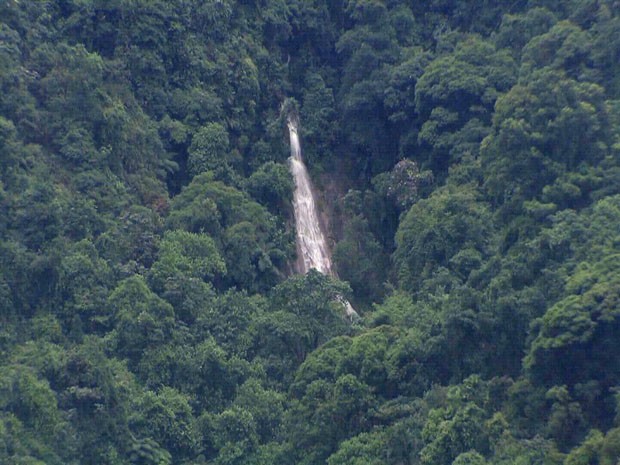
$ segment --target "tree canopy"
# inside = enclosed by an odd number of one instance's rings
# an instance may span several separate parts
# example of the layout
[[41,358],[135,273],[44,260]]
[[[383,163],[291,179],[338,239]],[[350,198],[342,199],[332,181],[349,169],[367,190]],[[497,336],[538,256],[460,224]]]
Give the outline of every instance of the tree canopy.
[[[368,465],[615,465],[620,458],[620,8],[616,0],[399,1],[395,0],[0,0],[0,463],[28,465]],[[312,176],[335,270],[333,276],[292,273],[297,254],[286,120],[288,108],[296,109],[303,155]],[[343,300],[352,303],[361,318],[346,318]]]

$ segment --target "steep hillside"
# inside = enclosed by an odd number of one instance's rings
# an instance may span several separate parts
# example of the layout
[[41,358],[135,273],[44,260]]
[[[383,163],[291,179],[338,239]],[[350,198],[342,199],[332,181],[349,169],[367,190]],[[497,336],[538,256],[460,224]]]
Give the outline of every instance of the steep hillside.
[[[226,464],[313,465],[615,464],[620,457],[620,77],[620,5],[612,0],[423,1],[327,0],[5,0],[0,7],[0,463],[32,465]],[[299,108],[304,156],[331,217],[333,256],[340,281],[312,271],[303,277],[290,274],[296,251],[287,129],[280,105],[289,97]],[[349,298],[363,317],[352,325],[344,319],[337,296]]]

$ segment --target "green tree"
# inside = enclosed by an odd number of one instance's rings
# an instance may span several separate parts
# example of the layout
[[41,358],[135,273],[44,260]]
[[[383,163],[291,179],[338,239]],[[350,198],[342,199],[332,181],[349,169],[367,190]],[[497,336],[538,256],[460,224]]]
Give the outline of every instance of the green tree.
[[270,304],[267,311],[257,320],[258,328],[258,336],[262,347],[259,353],[264,356],[271,356],[277,359],[266,364],[268,370],[272,368],[279,379],[291,377],[296,367],[303,362],[308,354],[333,337],[345,333],[347,326],[343,318],[344,310],[341,304],[337,300],[337,296],[345,294],[346,286],[312,269],[308,274],[301,276],[294,276],[275,287],[270,298]]
[[74,326],[76,330],[88,333],[105,331],[111,327],[110,315],[106,310],[106,303],[109,291],[112,286],[112,271],[108,263],[100,257],[94,245],[88,240],[82,240],[73,246],[62,259],[59,268],[58,286],[63,307],[63,315],[69,325]]
[[374,465],[380,465],[390,463],[388,456],[389,452],[385,451],[385,447],[386,439],[384,431],[376,432],[370,433],[362,433],[341,443],[337,451],[330,456],[327,461],[328,465],[359,465],[363,464]]
[[227,406],[234,397],[237,387],[245,381],[250,373],[250,367],[248,362],[233,354],[227,352],[215,342],[212,338],[208,337],[191,345],[178,342],[161,345],[145,354],[137,368],[140,377],[146,386],[156,391],[166,386],[173,387],[185,396],[192,407],[198,410],[218,411]]
[[239,292],[232,289],[223,294],[219,294],[214,302],[203,307],[195,324],[199,333],[209,333],[228,352],[245,358],[251,355],[256,346],[257,324],[266,306],[267,300],[263,295],[249,295],[245,292]]
[[129,420],[131,428],[142,437],[153,438],[177,460],[194,456],[199,447],[199,440],[194,418],[187,397],[170,387],[163,387],[157,392],[148,391],[134,401],[134,409]]
[[208,283],[226,274],[226,265],[222,259],[212,238],[204,234],[197,234],[181,230],[166,231],[159,247],[159,256],[150,270],[149,276],[153,289],[173,305],[178,316],[185,321],[193,321],[196,317],[199,310],[198,303],[209,299],[214,291]]
[[598,70],[593,69],[591,52],[592,48],[592,39],[590,34],[569,21],[559,21],[548,32],[534,37],[523,47],[522,64],[522,70],[527,73],[534,69],[548,66],[565,71],[567,76],[576,80],[598,81]]
[[160,298],[149,289],[144,278],[137,274],[120,282],[110,295],[108,299],[108,304],[114,315],[115,326],[114,337],[118,353],[135,363],[142,357],[145,350],[152,349],[169,339],[174,325],[174,312],[172,306]]
[[[448,389],[446,406],[431,410],[422,433],[422,437],[425,443],[424,447],[420,452],[421,463],[437,463],[442,464],[467,463],[466,458],[473,460],[475,455],[480,462],[480,453],[484,454],[488,453],[490,436],[488,426],[489,413],[485,411],[484,392],[488,387],[476,376],[472,376],[458,386],[453,386]],[[474,450],[479,454],[464,455]]]
[[191,175],[194,176],[207,171],[212,171],[219,172],[226,167],[230,160],[229,151],[229,138],[228,133],[224,127],[218,123],[209,123],[204,126],[192,137],[192,141],[189,150],[188,167]]
[[488,208],[474,188],[468,187],[457,189],[449,187],[437,191],[430,197],[415,204],[404,217],[401,222],[396,237],[397,246],[394,257],[401,287],[414,292],[419,290],[422,280],[429,278],[443,268],[447,268],[449,272],[457,281],[466,280],[472,271],[477,269],[493,249],[492,218]]
[[215,425],[214,438],[215,447],[217,448],[218,454],[213,463],[224,465],[240,465],[247,462],[258,446],[258,436],[256,430],[256,424],[251,413],[238,407],[233,407],[224,411],[215,417],[214,421]]
[[288,439],[296,448],[296,460],[301,464],[310,464],[323,461],[336,451],[338,443],[363,431],[367,424],[367,413],[374,403],[370,388],[353,375],[349,374],[340,377],[332,383],[322,380],[315,380],[307,386],[303,396],[294,402],[287,413],[286,425],[288,433]]
[[[586,263],[581,264],[568,282],[566,297],[551,307],[533,326],[535,336],[524,362],[525,367],[534,378],[548,385],[557,384],[566,384],[571,387],[578,383],[593,380],[599,381],[605,389],[618,384],[615,373],[602,368],[614,362],[616,355],[612,343],[617,326],[618,316],[617,305],[619,284],[617,278],[617,255],[610,256],[593,265]],[[593,354],[588,357],[581,354]]]
[[277,437],[281,434],[281,423],[285,408],[285,395],[277,391],[271,389],[265,388],[259,380],[251,378],[239,387],[233,404],[249,412],[256,423],[256,432],[261,443],[265,443]]
[[458,455],[456,459],[452,463],[452,465],[484,465],[487,463],[483,456],[478,453],[479,452],[474,451],[465,452]]
[[502,18],[501,24],[495,35],[494,40],[498,47],[511,49],[514,55],[519,57],[525,45],[529,43],[531,39],[548,31],[557,20],[557,18],[552,12],[545,8],[539,7],[534,7],[525,11],[521,14],[505,14]]
[[340,103],[341,113],[341,125],[348,140],[356,149],[358,156],[355,161],[358,172],[369,178],[388,168],[397,154],[397,147],[387,119],[387,112],[384,105],[384,97],[385,83],[389,81],[389,66],[396,63],[399,55],[399,46],[396,31],[390,20],[388,7],[383,2],[375,1],[361,0],[348,2],[345,7],[346,18],[353,25],[341,35],[336,44],[336,50],[344,64],[341,85],[337,98]]
[[[132,407],[132,401],[140,395],[140,389],[133,374],[129,371],[125,362],[110,358],[105,353],[105,343],[99,338],[92,336],[86,336],[81,344],[59,354],[52,352],[55,356],[44,365],[43,370],[54,389],[58,398],[59,406],[66,412],[70,412],[71,431],[75,442],[67,451],[68,456],[78,458],[83,464],[94,465],[108,460],[113,463],[121,461],[120,457],[128,450],[130,443],[130,432],[128,420]],[[49,348],[43,353],[50,354]],[[101,431],[107,432],[102,436]]]
[[253,201],[244,193],[219,181],[215,181],[211,173],[203,173],[193,178],[192,182],[172,201],[172,210],[167,219],[167,226],[172,229],[182,229],[196,233],[207,233],[215,240],[219,250],[226,263],[227,277],[226,284],[233,285],[254,291],[273,285],[279,276],[278,267],[283,266],[291,251],[290,238],[284,235],[275,218],[261,205]]
[[561,71],[545,68],[532,72],[525,82],[518,84],[498,100],[493,120],[493,131],[481,144],[482,163],[487,191],[496,204],[518,205],[523,201],[540,196],[543,187],[551,183],[566,170],[573,170],[582,163],[594,164],[601,161],[609,144],[608,110],[604,100],[604,93],[601,87],[593,83],[573,81]]
[[329,162],[331,150],[337,135],[337,122],[333,90],[326,83],[323,77],[317,73],[307,73],[305,80],[304,90],[300,114],[302,122],[301,127],[304,144],[304,155],[310,166],[323,161]]
[[342,240],[338,242],[334,248],[333,257],[340,277],[351,285],[354,295],[362,301],[374,302],[379,300],[383,294],[384,277],[388,266],[388,257],[369,229],[368,221],[362,215],[356,215],[347,219],[344,226],[344,232]]
[[290,202],[294,188],[294,183],[288,169],[285,165],[273,162],[266,162],[257,169],[247,180],[247,190],[253,198],[270,209],[270,211],[276,213],[283,208],[289,209]]
[[453,52],[437,58],[426,66],[415,87],[415,107],[423,122],[418,135],[418,141],[423,147],[430,148],[429,160],[425,164],[439,174],[444,174],[450,163],[457,162],[467,154],[477,154],[479,143],[487,134],[493,106],[498,96],[510,89],[515,82],[516,66],[513,60],[506,51],[496,49],[492,44],[475,37],[467,37],[466,40],[460,41]]
[[31,368],[24,366],[15,365],[2,367],[0,375],[1,382],[0,389],[0,408],[3,412],[13,414],[25,427],[32,428],[44,439],[50,442],[57,439],[62,431],[64,422],[54,393],[51,389],[47,380],[39,379]]

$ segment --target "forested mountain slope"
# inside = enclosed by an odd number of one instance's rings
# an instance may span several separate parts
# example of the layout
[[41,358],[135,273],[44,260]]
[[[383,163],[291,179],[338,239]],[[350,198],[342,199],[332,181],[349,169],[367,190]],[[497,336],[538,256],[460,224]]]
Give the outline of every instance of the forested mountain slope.
[[[620,3],[612,0],[423,0],[5,0],[0,3],[0,463],[28,465],[84,464],[351,465],[617,464],[620,454]],[[290,275],[295,253],[285,116],[279,110],[287,97],[298,106],[304,155],[331,215],[334,260],[341,282],[312,271],[303,277]],[[349,325],[335,297],[349,297],[363,318]]]

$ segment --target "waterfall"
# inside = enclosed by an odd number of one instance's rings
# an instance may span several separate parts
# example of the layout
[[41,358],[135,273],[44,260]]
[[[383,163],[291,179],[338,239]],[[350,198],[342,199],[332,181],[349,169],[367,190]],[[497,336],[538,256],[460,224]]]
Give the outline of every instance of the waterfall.
[[304,274],[313,268],[326,275],[333,275],[329,250],[320,223],[314,195],[314,192],[307,169],[301,157],[301,149],[296,126],[290,120],[288,124],[289,129],[291,150],[290,169],[295,181],[295,187],[293,204],[296,227],[298,254],[297,271]]
[[[296,228],[298,258],[296,266],[297,272],[304,274],[313,268],[322,273],[331,276],[336,276],[332,268],[330,251],[324,234],[322,230],[315,199],[314,190],[306,167],[303,161],[298,133],[298,124],[290,117],[288,123],[291,153],[290,161],[290,169],[295,181],[295,187],[293,203]],[[347,316],[351,319],[359,316],[349,302],[341,296],[337,296],[338,300],[343,306]]]

